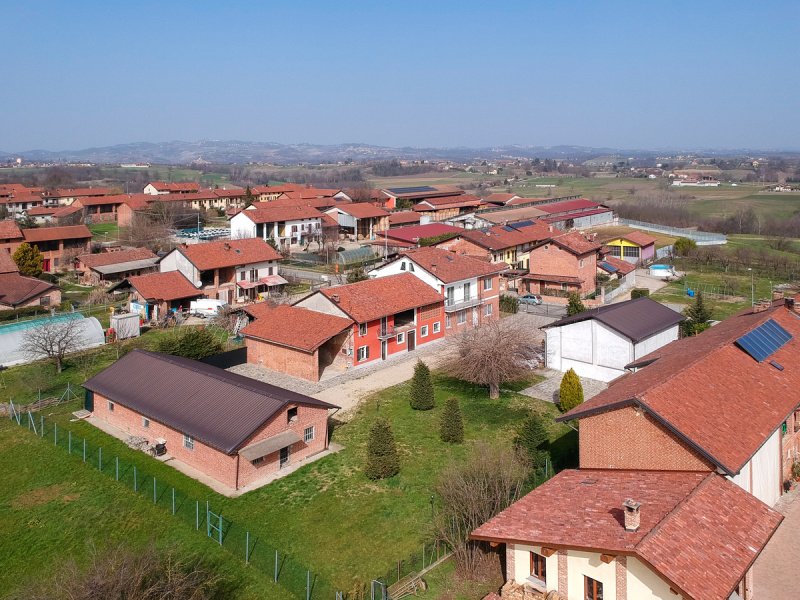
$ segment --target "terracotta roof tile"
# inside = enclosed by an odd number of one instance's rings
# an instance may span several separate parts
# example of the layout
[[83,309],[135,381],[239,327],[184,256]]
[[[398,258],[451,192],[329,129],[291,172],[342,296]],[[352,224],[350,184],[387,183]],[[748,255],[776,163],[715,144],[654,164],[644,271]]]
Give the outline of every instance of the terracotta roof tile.
[[389,220],[390,226],[395,225],[402,225],[416,223],[420,223],[420,216],[418,213],[411,211],[402,211],[398,212],[389,213]]
[[568,213],[569,212],[596,209],[603,206],[598,202],[582,198],[579,199],[562,201],[538,205],[540,209],[547,213],[552,214]]
[[0,248],[0,273],[10,273],[19,271],[18,267],[13,259],[10,251]]
[[535,220],[532,224],[523,226],[517,225],[498,225],[490,228],[478,230],[464,230],[461,235],[466,239],[480,246],[490,250],[501,250],[535,242],[549,239],[553,236],[550,226]]
[[259,305],[263,307],[253,311],[245,309],[250,314],[257,314],[256,320],[242,330],[243,336],[265,340],[269,342],[302,350],[306,352],[312,352],[330,339],[344,331],[353,324],[352,320],[303,308],[286,305],[270,306],[264,303]]
[[144,299],[151,300],[169,301],[187,298],[195,298],[203,295],[179,270],[170,272],[154,273],[138,276],[132,276],[127,279],[131,286],[135,288]]
[[158,191],[166,191],[171,193],[178,192],[194,192],[199,191],[200,185],[195,182],[171,182],[155,181],[149,183]]
[[147,248],[131,248],[112,252],[104,252],[92,254],[86,254],[78,256],[77,260],[90,268],[127,262],[157,258],[157,256]]
[[56,288],[56,286],[47,282],[34,278],[20,275],[18,272],[8,272],[4,273],[0,273],[0,304],[13,307],[23,304],[51,290]]
[[45,191],[44,196],[49,197],[57,198],[64,197],[81,197],[96,196],[111,195],[115,193],[111,188],[105,187],[93,187],[88,188],[58,188],[51,190]]
[[566,249],[579,256],[585,254],[599,250],[601,248],[601,244],[593,240],[588,239],[587,237],[579,232],[575,231],[553,237],[552,242]]
[[506,264],[491,263],[477,258],[434,247],[423,247],[405,251],[401,254],[410,259],[444,283],[450,283],[499,273],[507,268]]
[[16,223],[13,219],[9,219],[5,220],[0,220],[0,239],[20,239],[23,237],[21,231]]
[[462,193],[449,196],[440,196],[427,198],[416,204],[411,209],[420,212],[450,208],[477,207],[481,204],[481,200],[476,196]]
[[321,290],[321,293],[354,320],[359,323],[365,323],[400,312],[433,304],[443,304],[443,298],[439,293],[410,273],[404,273]]
[[622,275],[626,275],[636,270],[635,264],[613,256],[607,253],[602,260],[598,262],[598,267],[604,262],[613,267]]
[[342,203],[328,210],[338,210],[359,219],[374,218],[378,218],[388,216],[388,212],[370,203]]
[[633,231],[623,235],[619,237],[637,245],[643,247],[655,244],[656,238],[645,233],[640,231]]
[[257,237],[237,240],[223,240],[194,244],[178,247],[175,251],[179,252],[188,258],[199,270],[204,271],[212,269],[280,260],[282,256],[267,242]]
[[422,239],[437,237],[446,234],[459,234],[463,232],[463,229],[443,223],[430,223],[423,225],[415,225],[390,229],[385,235],[390,239],[396,239],[404,242],[415,243]]
[[239,214],[246,214],[250,221],[258,224],[282,222],[293,220],[310,219],[322,219],[322,213],[315,208],[308,206],[283,206],[279,207],[259,208],[243,211]]
[[22,232],[26,242],[36,242],[60,240],[91,238],[93,233],[84,225],[71,225],[69,226],[45,227],[29,229],[24,229]]
[[[796,390],[800,388],[800,316],[779,302],[766,311],[754,312],[749,309],[725,320],[699,335],[675,341],[638,360],[637,364],[646,366],[613,381],[606,390],[564,415],[559,420],[575,419],[633,404],[640,406],[665,426],[674,430],[692,447],[729,474],[736,474],[798,405]],[[772,318],[794,337],[770,357],[785,368],[780,371],[767,361],[758,362],[734,343],[739,337],[761,325]]]
[[[726,600],[782,520],[781,516],[735,484],[714,473],[616,470],[569,470],[563,471],[475,530],[471,536],[476,539],[580,549],[598,552],[633,554],[643,558],[664,578],[695,600]],[[625,530],[623,502],[629,498],[641,504],[639,529],[631,532]]]

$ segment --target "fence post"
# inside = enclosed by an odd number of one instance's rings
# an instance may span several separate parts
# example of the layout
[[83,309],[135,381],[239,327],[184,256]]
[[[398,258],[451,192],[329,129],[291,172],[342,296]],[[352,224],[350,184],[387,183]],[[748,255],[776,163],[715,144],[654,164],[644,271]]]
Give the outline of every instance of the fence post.
[[175,515],[175,490],[173,486],[172,491],[172,514]]
[[210,521],[209,514],[210,510],[209,506],[209,502],[207,499],[206,515],[207,535],[207,537],[210,537]]
[[138,491],[137,488],[137,472],[136,467],[134,464],[133,471],[133,476],[134,490],[135,492]]
[[306,600],[310,600],[310,570],[307,570],[306,594]]
[[98,447],[98,470],[102,471],[102,447]]
[[196,501],[196,530],[199,530],[199,501]]
[[83,461],[85,464],[86,460],[86,440],[84,437],[83,442]]
[[157,502],[157,482],[156,477],[153,477],[153,503],[156,504]]
[[278,582],[278,551],[277,549],[275,553],[274,572],[274,582]]
[[246,564],[249,564],[249,531],[247,531],[246,534],[246,551],[245,556]]
[[40,415],[40,433],[41,437],[44,437],[44,416],[42,415]]
[[71,454],[71,430],[68,430],[68,454]]
[[115,480],[119,482],[119,458],[115,456]]
[[218,516],[219,518],[219,530],[218,534],[219,540],[219,544],[222,545],[223,541],[223,520],[220,513]]
[[54,422],[54,445],[58,446],[57,445],[57,423]]

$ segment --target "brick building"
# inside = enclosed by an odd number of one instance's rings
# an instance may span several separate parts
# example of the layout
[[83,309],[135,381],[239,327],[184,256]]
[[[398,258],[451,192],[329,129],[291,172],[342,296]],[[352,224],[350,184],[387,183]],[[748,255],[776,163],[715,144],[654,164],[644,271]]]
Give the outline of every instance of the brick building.
[[445,324],[445,335],[458,334],[466,328],[476,327],[482,324],[499,318],[500,274],[506,269],[506,265],[493,263],[473,257],[434,247],[422,247],[403,251],[399,257],[383,266],[370,272],[370,277],[379,278],[409,272],[438,292],[444,300]]
[[417,346],[435,341],[444,337],[444,300],[438,292],[409,272],[321,290],[301,300],[295,306],[352,320],[352,365],[356,366],[376,360],[384,359],[393,354],[415,350]]
[[23,235],[16,222],[12,219],[8,219],[4,220],[0,220],[0,250],[4,250],[13,254],[16,249],[24,240]]
[[70,225],[66,226],[46,227],[22,230],[23,240],[33,246],[37,247],[43,256],[43,271],[48,272],[53,272],[62,267],[72,268],[72,262],[77,255],[89,252],[92,235],[91,231],[84,225]]
[[542,598],[552,590],[565,600],[723,600],[752,598],[750,568],[784,517],[742,489],[713,472],[613,470],[564,470],[475,530],[471,538],[500,546],[505,556],[505,584],[502,589],[503,600]]
[[597,258],[602,245],[578,232],[572,232],[552,237],[539,243],[530,249],[529,254],[528,274],[522,278],[525,291],[548,296],[562,296],[572,292],[585,296],[596,290]]
[[130,352],[84,384],[87,391],[86,407],[93,415],[128,435],[145,437],[151,445],[164,442],[167,454],[233,490],[255,485],[281,469],[317,454],[328,447],[328,412],[334,405],[192,360],[137,349]]
[[81,283],[88,285],[110,285],[132,276],[136,276],[158,271],[158,256],[146,248],[126,248],[92,254],[79,255],[75,260],[75,270],[79,275]]
[[57,286],[39,279],[20,275],[18,268],[7,250],[0,248],[0,310],[14,310],[20,308],[33,306],[58,307],[61,302],[61,291]]
[[172,310],[188,310],[191,300],[202,297],[204,293],[195,287],[179,270],[169,272],[156,272],[138,276],[132,276],[115,285],[111,289],[131,289],[130,311],[139,314],[146,320],[158,320],[163,318]]
[[296,377],[316,382],[325,370],[342,371],[350,365],[353,352],[353,323],[351,319],[295,306],[283,305],[274,306],[267,303],[247,305],[244,310],[255,320],[241,331],[247,345],[247,361]]
[[800,459],[800,400],[796,394],[800,384],[800,319],[794,299],[762,303],[725,320],[699,335],[675,341],[630,363],[627,368],[634,371],[617,379],[610,387],[557,420],[579,419],[580,467],[592,469],[602,468],[717,471],[772,507],[784,491],[784,482],[791,478],[792,465]]

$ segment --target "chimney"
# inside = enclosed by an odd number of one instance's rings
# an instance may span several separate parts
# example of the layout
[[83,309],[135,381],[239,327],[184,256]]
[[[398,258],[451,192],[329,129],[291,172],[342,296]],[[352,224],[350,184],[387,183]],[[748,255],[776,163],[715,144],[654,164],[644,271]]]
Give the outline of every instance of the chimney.
[[791,311],[795,311],[796,310],[795,303],[795,299],[793,298],[785,298],[784,301],[784,305],[787,309]]
[[332,301],[336,303],[339,303],[340,301],[340,296],[337,294],[332,294],[331,297]]
[[223,246],[226,251],[229,251],[231,249],[231,245],[227,242],[225,242]]
[[624,510],[624,526],[626,531],[630,532],[634,532],[638,530],[640,525],[640,509],[641,503],[635,501],[629,498],[625,500],[623,504]]
[[772,300],[774,301],[783,300],[784,296],[782,291],[778,290],[773,290],[772,293]]
[[755,313],[763,312],[771,308],[772,304],[770,300],[764,299],[760,299],[754,304],[752,312]]

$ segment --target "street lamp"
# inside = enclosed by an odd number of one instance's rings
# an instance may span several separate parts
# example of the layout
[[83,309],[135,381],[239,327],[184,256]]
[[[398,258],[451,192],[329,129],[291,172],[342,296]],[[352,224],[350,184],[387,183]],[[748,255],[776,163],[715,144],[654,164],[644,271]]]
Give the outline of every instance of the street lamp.
[[754,275],[752,269],[753,268],[748,268],[748,272],[749,270],[751,274],[751,307],[754,307],[755,304],[754,299]]
[[430,496],[430,500],[431,510],[432,519],[433,521],[435,517],[434,508],[435,500],[435,496],[433,495]]

